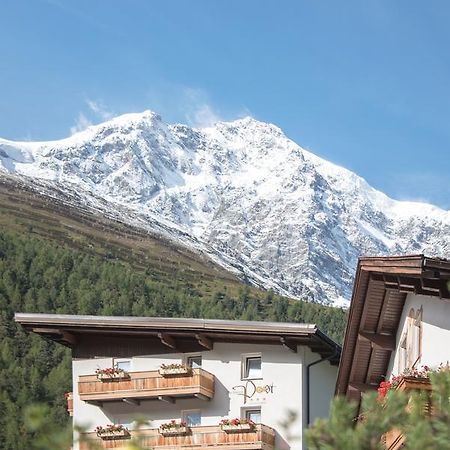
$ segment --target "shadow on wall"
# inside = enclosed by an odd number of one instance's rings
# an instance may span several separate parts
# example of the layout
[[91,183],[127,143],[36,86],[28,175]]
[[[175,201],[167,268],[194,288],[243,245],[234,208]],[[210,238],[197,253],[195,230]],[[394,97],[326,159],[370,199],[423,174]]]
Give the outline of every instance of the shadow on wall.
[[275,431],[275,449],[278,450],[288,450],[291,448],[287,441],[282,437],[276,429]]
[[[181,411],[186,410],[201,409],[203,417],[217,416],[220,417],[227,417],[230,409],[230,399],[228,391],[222,383],[216,377],[215,382],[215,393],[213,399],[208,401],[192,398],[175,399],[175,403],[169,403],[154,399],[149,399],[141,401],[140,405],[134,405],[123,402],[108,402],[103,405],[103,411],[111,423],[115,423],[130,424],[136,418],[147,420],[151,422],[156,420],[165,422],[174,419],[181,419]],[[157,427],[154,423],[150,427]]]

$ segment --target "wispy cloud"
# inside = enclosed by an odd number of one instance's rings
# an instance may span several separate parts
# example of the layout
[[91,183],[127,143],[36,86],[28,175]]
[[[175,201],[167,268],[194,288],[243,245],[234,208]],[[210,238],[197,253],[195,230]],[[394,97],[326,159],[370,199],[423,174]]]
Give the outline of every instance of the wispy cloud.
[[91,125],[92,125],[92,123],[84,114],[80,112],[76,120],[75,125],[70,128],[70,131],[71,135],[72,135],[84,130]]
[[254,115],[250,110],[250,109],[244,106],[244,108],[243,106],[239,112],[238,111],[237,118],[251,117],[254,117]]
[[449,200],[450,196],[449,181],[449,176],[443,173],[422,171],[423,172],[412,172],[406,173],[398,172],[388,178],[394,180],[383,190],[389,190],[395,198],[399,200],[421,202],[434,204],[444,209],[449,210],[450,206]]
[[200,89],[186,88],[183,93],[183,98],[182,105],[184,109],[184,116],[189,125],[197,127],[206,127],[211,126],[222,119],[218,111],[212,106],[206,93]]
[[168,82],[162,82],[149,87],[146,93],[148,107],[156,112],[160,113],[166,121],[186,123],[191,126],[200,128],[211,126],[220,121],[232,120],[253,114],[243,105],[239,109],[233,110],[218,108],[205,89],[185,86]]
[[74,125],[70,128],[70,132],[72,135],[76,133],[84,130],[95,123],[108,120],[114,117],[114,113],[100,100],[94,100],[86,97],[85,101],[88,111],[83,111],[79,112]]
[[103,21],[99,15],[93,15],[92,9],[89,9],[89,5],[84,7],[80,4],[82,2],[68,2],[64,0],[43,0],[43,2],[48,4],[59,10],[65,15],[72,16],[77,20],[87,25],[96,30],[100,30],[119,37],[126,37],[125,33],[117,27],[111,27],[108,23]]
[[102,101],[97,101],[89,99],[88,100],[87,98],[86,103],[92,113],[97,117],[102,120],[107,120],[111,119],[114,115],[114,113],[105,106]]

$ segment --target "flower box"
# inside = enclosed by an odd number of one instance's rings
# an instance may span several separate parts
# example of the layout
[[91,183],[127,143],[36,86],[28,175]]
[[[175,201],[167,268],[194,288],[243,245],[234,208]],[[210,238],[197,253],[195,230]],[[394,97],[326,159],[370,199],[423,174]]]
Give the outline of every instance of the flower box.
[[187,366],[174,366],[176,365],[172,366],[168,365],[170,366],[161,366],[159,369],[159,374],[162,376],[187,376],[192,374],[192,368]]
[[402,376],[396,387],[396,389],[403,391],[404,390],[427,390],[427,391],[432,389],[431,383],[429,378],[425,377],[420,377]]
[[177,426],[179,427],[174,427],[164,428],[160,427],[159,429],[159,433],[164,436],[171,436],[184,435],[189,434],[190,430],[190,428],[186,426]]
[[113,381],[117,381],[126,380],[130,379],[130,375],[126,372],[121,372],[123,373],[114,373],[110,374],[106,373],[97,373],[97,379],[104,382]]
[[103,440],[114,440],[127,439],[131,438],[129,430],[125,428],[117,430],[111,430],[105,429],[97,431],[97,436],[101,438]]
[[254,427],[255,426],[249,423],[245,423],[247,424],[230,425],[221,424],[221,429],[225,432],[230,433],[249,432],[253,431]]
[[400,375],[394,376],[389,380],[383,381],[380,384],[378,390],[379,396],[379,400],[383,400],[387,394],[389,390],[394,389],[402,391],[420,390],[427,391],[431,391],[432,389],[429,377],[429,374],[433,372],[438,372],[450,369],[448,365],[441,364],[438,368],[432,370],[429,366],[424,366],[420,369],[405,369]]

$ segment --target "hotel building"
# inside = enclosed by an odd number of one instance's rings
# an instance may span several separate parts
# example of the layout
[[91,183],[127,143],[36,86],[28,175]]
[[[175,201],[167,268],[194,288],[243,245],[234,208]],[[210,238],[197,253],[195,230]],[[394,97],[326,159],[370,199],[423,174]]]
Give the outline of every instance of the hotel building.
[[[72,349],[73,394],[70,401],[73,405],[73,424],[85,430],[80,437],[98,443],[101,448],[122,448],[131,438],[138,438],[144,448],[164,450],[181,448],[203,450],[231,449],[235,450],[256,449],[264,450],[305,449],[304,431],[315,418],[327,416],[334,391],[341,348],[314,325],[303,324],[167,318],[78,316],[43,314],[16,314],[15,318],[24,328]],[[85,450],[89,445],[78,442],[79,435],[74,433],[74,450]],[[107,424],[119,425],[112,431],[106,431]],[[137,416],[145,422],[136,425]],[[97,426],[104,427],[99,433],[95,432]]]

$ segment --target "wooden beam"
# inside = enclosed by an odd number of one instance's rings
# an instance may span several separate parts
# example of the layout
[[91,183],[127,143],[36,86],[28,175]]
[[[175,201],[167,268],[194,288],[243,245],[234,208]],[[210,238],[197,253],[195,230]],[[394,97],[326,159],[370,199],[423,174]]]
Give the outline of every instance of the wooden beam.
[[364,339],[371,342],[373,345],[378,347],[384,350],[394,351],[396,347],[396,340],[395,336],[391,335],[386,335],[365,331],[360,331],[359,336]]
[[165,396],[158,396],[158,400],[168,403],[173,404],[175,403],[175,399],[173,397]]
[[124,398],[121,400],[125,403],[137,406],[141,405],[140,404],[140,400],[138,399],[128,398]]
[[68,344],[72,347],[76,346],[77,341],[74,335],[66,331],[60,329],[48,328],[33,328],[32,331],[37,334],[43,335],[45,338],[45,335],[56,337],[57,335],[57,340],[62,341]]
[[370,277],[375,280],[381,280],[385,283],[386,289],[391,289],[406,293],[412,293],[430,296],[438,296],[442,298],[450,298],[450,293],[445,283],[445,280],[438,277],[439,274],[430,273],[428,278],[424,273],[422,276],[410,276],[386,274],[375,274]]
[[173,337],[164,333],[158,333],[158,338],[160,339],[163,344],[172,349],[177,350],[176,342],[175,341]]
[[281,336],[280,341],[283,346],[284,347],[294,353],[297,353],[297,346],[292,342]]
[[349,382],[348,387],[350,388],[349,389],[357,391],[362,393],[364,392],[376,390],[377,386],[369,384],[357,382]]
[[62,331],[61,337],[62,335],[62,341],[66,342],[66,343],[70,344],[71,347],[73,347],[76,345],[77,341],[76,337],[72,334],[66,331]]
[[213,350],[213,346],[214,344],[212,340],[205,336],[204,335],[196,334],[195,337],[200,345],[206,349],[209,350]]
[[61,334],[61,330],[60,329],[50,328],[34,328],[31,330],[35,333],[40,334],[53,334],[57,335]]

